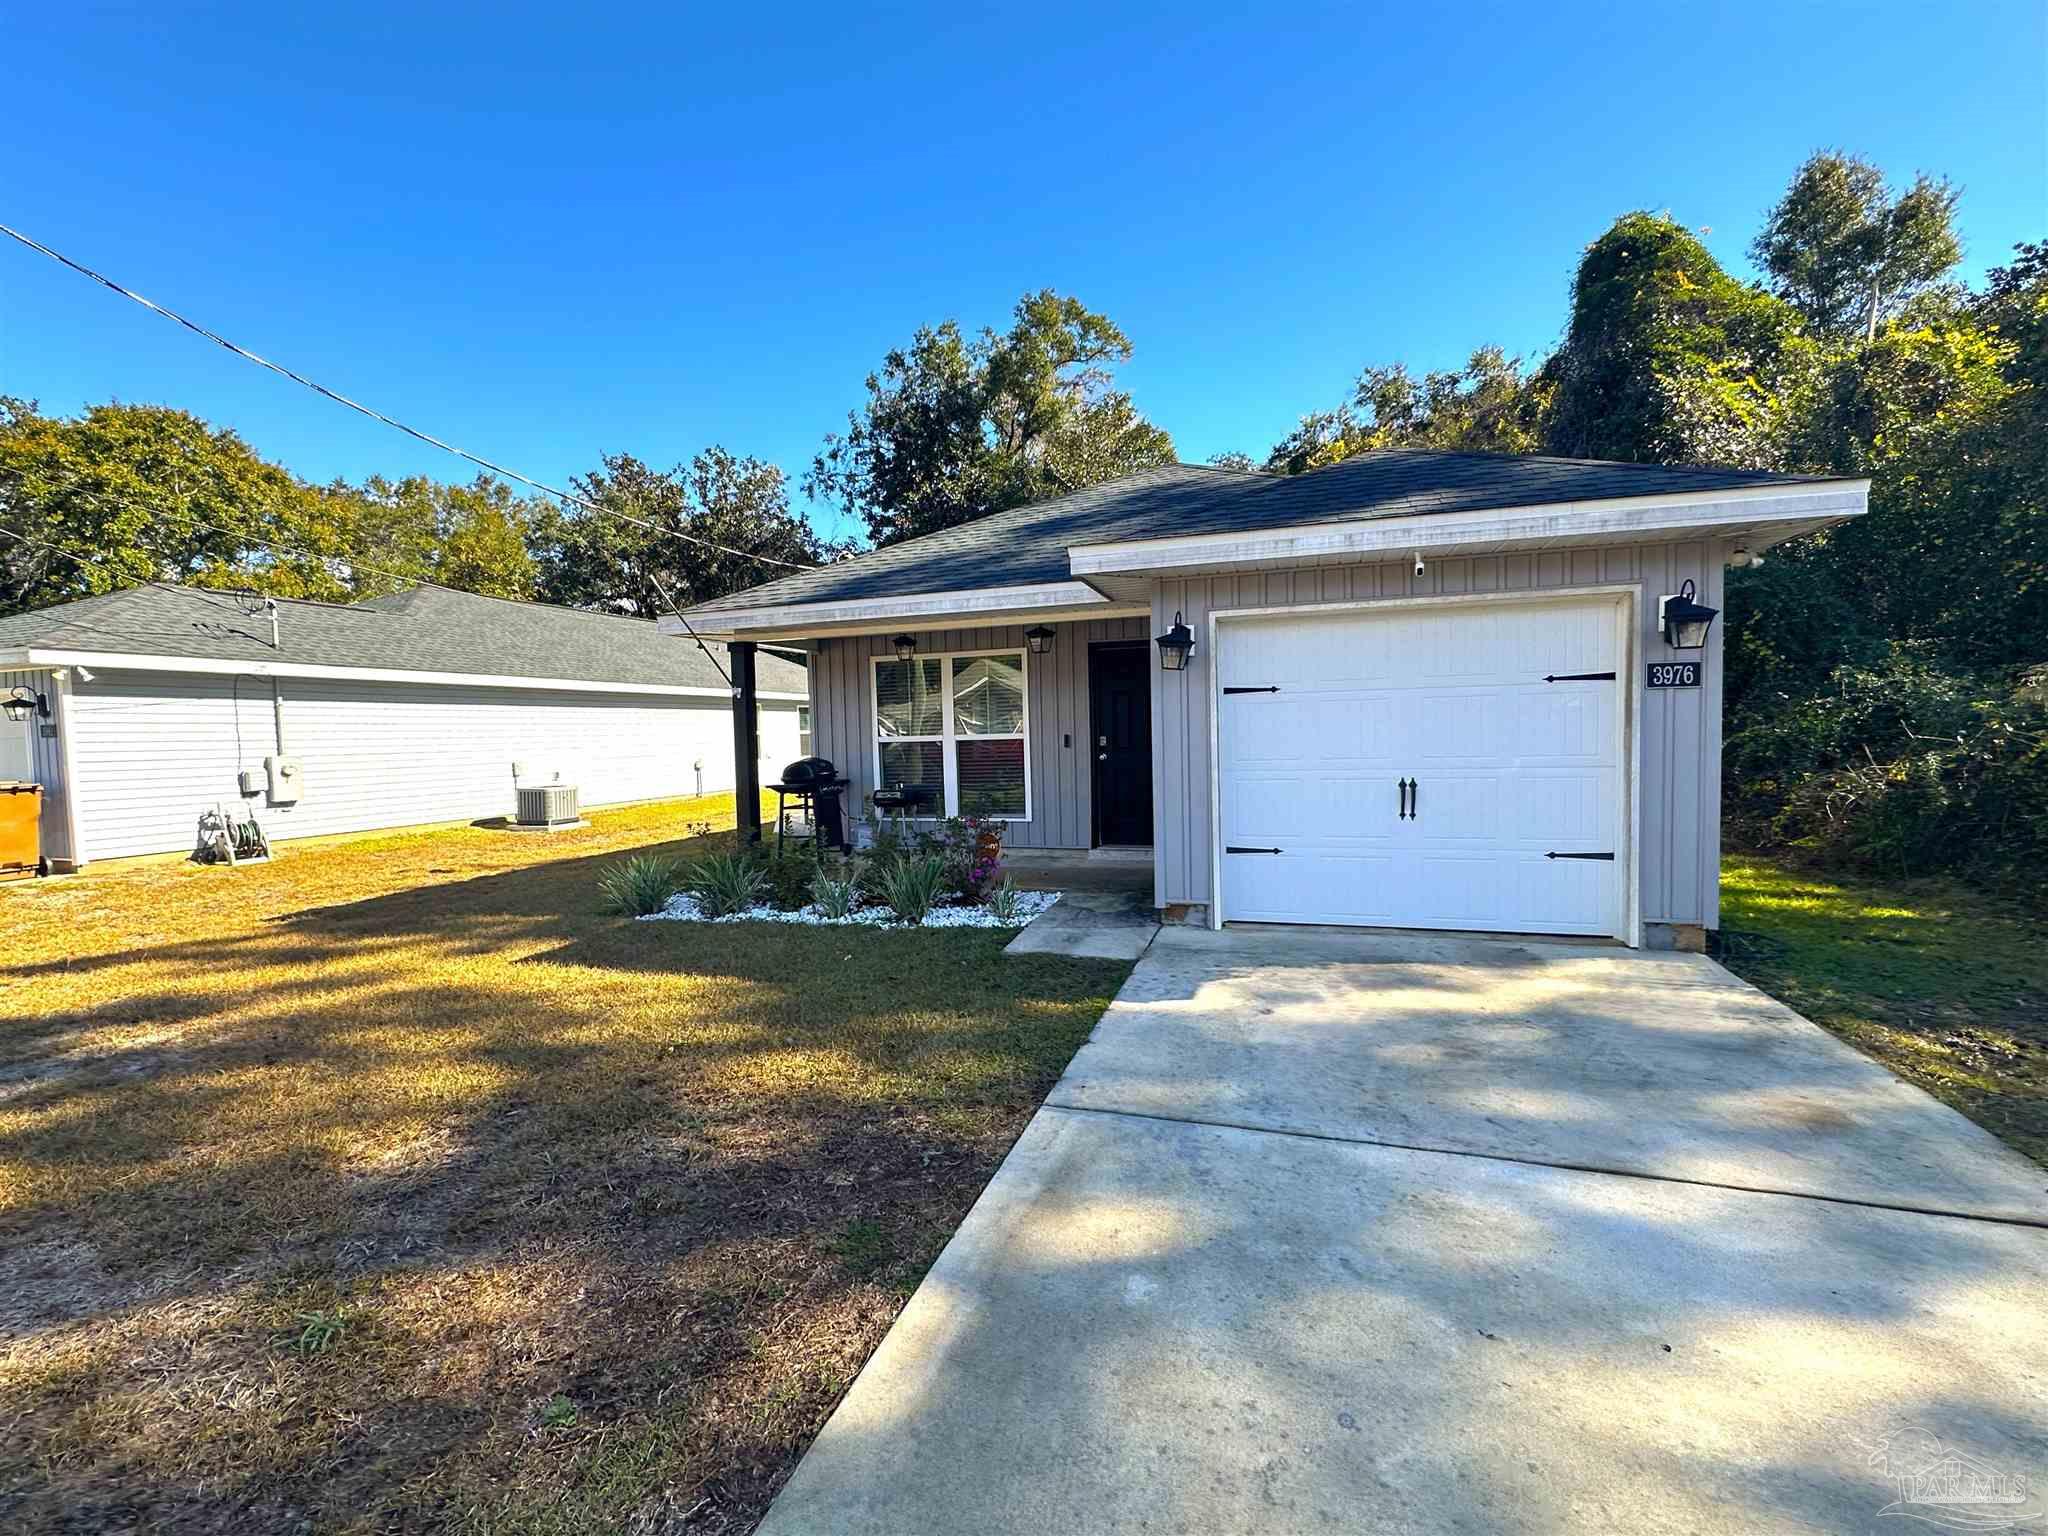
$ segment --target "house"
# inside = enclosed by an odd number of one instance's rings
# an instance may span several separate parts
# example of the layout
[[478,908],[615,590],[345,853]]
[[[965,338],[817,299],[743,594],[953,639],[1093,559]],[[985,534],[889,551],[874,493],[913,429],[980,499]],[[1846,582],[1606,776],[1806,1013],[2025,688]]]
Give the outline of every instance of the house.
[[1664,610],[1690,594],[1695,609],[1719,609],[1726,566],[1866,510],[1868,481],[1716,469],[1404,450],[1372,452],[1292,478],[1187,466],[1156,468],[761,586],[688,612],[696,631],[734,643],[801,646],[810,653],[816,746],[861,793],[912,784],[931,810],[1002,817],[1011,849],[1150,850],[1156,904],[1174,918],[1612,936],[1632,945],[1699,945],[1718,919],[1722,625],[1665,634]]
[[[347,605],[253,597],[183,587],[141,586],[0,620],[0,690],[27,719],[0,721],[0,777],[43,784],[42,853],[52,867],[194,847],[198,817],[215,806],[253,806],[272,840],[510,814],[515,774],[577,785],[585,807],[732,788],[735,736],[724,652],[668,638],[651,622],[423,587]],[[770,655],[749,661],[760,719],[751,734],[775,767],[802,754],[807,679],[802,664]]]

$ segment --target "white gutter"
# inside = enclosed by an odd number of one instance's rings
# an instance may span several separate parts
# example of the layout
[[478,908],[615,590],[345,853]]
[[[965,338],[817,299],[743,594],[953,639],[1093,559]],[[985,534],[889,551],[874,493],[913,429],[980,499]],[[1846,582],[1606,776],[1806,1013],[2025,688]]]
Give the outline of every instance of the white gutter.
[[1431,513],[1257,530],[1194,534],[1070,547],[1070,564],[1076,576],[1155,572],[1237,562],[1307,560],[1332,557],[1386,558],[1410,553],[1562,542],[1625,542],[1693,534],[1720,534],[1773,523],[1799,523],[1816,528],[1867,512],[1868,479],[1797,487],[1759,487],[1702,496],[1697,493],[1543,504],[1470,512]]
[[[725,688],[395,669],[330,666],[312,664],[42,648],[31,647],[0,654],[0,669],[33,669],[76,668],[262,677],[410,683],[435,686],[455,686],[720,699],[729,700],[732,692]],[[756,696],[763,701],[807,703],[808,693],[762,691]]]
[[[710,638],[741,638],[768,632],[798,636],[825,626],[856,634],[854,626],[891,627],[926,619],[962,627],[1043,616],[1056,609],[1086,609],[1072,616],[1082,619],[1111,616],[1120,609],[1086,581],[1070,581],[798,604],[689,617],[695,633]],[[683,621],[671,615],[656,621],[665,634],[684,635]]]

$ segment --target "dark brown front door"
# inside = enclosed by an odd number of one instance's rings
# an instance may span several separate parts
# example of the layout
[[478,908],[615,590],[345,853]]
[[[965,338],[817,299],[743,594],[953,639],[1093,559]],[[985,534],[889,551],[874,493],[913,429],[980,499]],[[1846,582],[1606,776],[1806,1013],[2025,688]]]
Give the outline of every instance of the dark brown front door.
[[1099,644],[1090,648],[1091,743],[1093,750],[1093,795],[1095,843],[1099,846],[1148,846],[1153,841],[1149,645],[1138,642],[1127,644]]

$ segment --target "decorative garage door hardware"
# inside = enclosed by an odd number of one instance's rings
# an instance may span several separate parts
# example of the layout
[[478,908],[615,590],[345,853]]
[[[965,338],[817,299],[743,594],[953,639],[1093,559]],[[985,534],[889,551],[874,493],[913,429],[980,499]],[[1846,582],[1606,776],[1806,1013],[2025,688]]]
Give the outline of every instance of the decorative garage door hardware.
[[1397,781],[1400,798],[1400,808],[1397,819],[1413,819],[1415,815],[1414,807],[1419,781],[1405,777]]
[[1233,845],[1226,845],[1225,852],[1232,854],[1266,854],[1277,855],[1283,852],[1282,848],[1274,847],[1257,847]]
[[1612,861],[1616,858],[1614,852],[1562,852],[1550,851],[1544,855],[1546,859],[1553,860],[1562,859],[1579,860]]
[[1263,686],[1225,686],[1222,691],[1225,695],[1260,693],[1276,693],[1282,690],[1278,685],[1267,685]]
[[1616,680],[1617,673],[1612,671],[1571,674],[1547,675],[1542,679],[1547,683],[1563,681],[1592,680]]

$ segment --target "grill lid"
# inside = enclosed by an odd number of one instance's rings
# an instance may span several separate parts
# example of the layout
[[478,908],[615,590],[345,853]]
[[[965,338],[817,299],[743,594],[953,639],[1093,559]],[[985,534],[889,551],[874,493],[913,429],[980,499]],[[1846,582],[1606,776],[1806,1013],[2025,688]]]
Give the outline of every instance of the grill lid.
[[791,763],[782,770],[782,784],[792,788],[802,788],[833,784],[838,781],[837,771],[832,761],[819,757],[808,757]]

